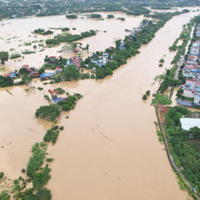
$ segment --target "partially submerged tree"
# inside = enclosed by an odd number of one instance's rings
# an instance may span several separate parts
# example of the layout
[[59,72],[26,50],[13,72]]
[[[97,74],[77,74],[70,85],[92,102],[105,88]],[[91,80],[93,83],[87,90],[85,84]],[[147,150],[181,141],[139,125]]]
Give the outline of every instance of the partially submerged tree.
[[24,74],[23,78],[22,76],[22,81],[23,81],[25,85],[29,85],[32,81],[31,77],[30,77],[26,74]]
[[9,55],[9,53],[5,51],[1,51],[0,54],[0,59],[2,64],[6,63],[4,62],[7,61],[8,61]]

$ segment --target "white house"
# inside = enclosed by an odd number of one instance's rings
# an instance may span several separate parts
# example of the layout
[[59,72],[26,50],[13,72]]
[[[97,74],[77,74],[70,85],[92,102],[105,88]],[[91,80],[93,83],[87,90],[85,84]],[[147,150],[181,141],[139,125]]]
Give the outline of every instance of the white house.
[[200,127],[200,118],[180,118],[181,126],[181,128],[188,131],[189,129],[195,127],[196,125],[199,129]]

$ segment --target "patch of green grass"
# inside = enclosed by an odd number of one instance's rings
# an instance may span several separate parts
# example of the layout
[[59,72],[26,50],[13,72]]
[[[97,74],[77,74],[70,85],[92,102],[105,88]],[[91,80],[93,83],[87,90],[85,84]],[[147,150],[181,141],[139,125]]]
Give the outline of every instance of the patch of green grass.
[[25,55],[29,54],[32,54],[36,52],[34,51],[25,51],[23,52],[21,53],[23,54],[27,54]]
[[194,149],[198,152],[200,152],[200,143],[193,143],[193,145]]
[[172,100],[168,98],[168,97],[163,95],[157,94],[155,98],[152,102],[152,104],[158,104],[158,100],[162,105],[171,105],[172,104]]

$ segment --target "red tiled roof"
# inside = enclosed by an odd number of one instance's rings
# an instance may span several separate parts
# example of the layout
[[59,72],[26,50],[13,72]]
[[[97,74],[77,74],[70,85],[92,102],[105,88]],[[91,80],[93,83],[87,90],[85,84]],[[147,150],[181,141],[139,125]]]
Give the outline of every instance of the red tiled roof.
[[10,77],[10,74],[4,74],[4,77]]
[[22,68],[27,68],[28,70],[29,66],[30,65],[23,65]]
[[183,90],[187,91],[191,91],[189,89],[186,88]]
[[55,91],[53,91],[49,89],[48,92],[51,94],[55,94],[53,93],[57,94],[57,92]]

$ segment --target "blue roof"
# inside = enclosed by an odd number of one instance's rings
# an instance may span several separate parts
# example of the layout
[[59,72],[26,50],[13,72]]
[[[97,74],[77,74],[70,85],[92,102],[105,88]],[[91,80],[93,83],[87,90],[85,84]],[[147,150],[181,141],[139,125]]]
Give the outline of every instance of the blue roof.
[[10,74],[11,79],[12,78],[15,78],[16,77],[15,74]]
[[193,55],[200,56],[200,54],[189,53],[191,54],[188,55]]
[[59,101],[63,101],[64,100],[60,97],[52,99],[51,99],[53,102],[57,104]]
[[193,102],[180,99],[177,99],[177,103],[181,105],[186,106],[193,107],[192,103]]
[[48,76],[52,75],[56,75],[56,72],[47,73],[50,75]]
[[50,76],[50,74],[48,73],[42,73],[40,77],[41,78],[45,78]]

